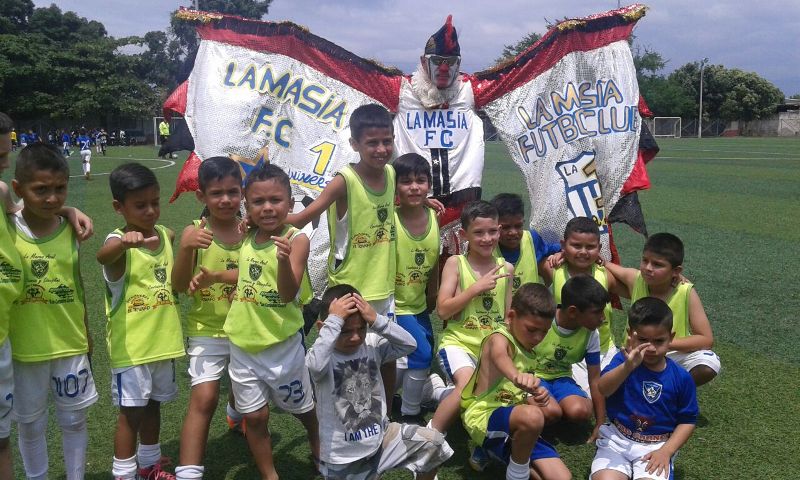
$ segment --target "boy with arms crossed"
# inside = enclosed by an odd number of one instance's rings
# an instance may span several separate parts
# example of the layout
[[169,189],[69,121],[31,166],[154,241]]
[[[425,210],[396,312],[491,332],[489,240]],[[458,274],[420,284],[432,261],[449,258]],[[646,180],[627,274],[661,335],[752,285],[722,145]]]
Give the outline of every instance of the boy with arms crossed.
[[[203,463],[210,423],[219,399],[220,380],[229,362],[230,343],[223,329],[230,306],[229,296],[235,288],[231,285],[215,282],[215,272],[238,268],[239,254],[243,235],[239,230],[239,211],[242,194],[242,180],[240,168],[236,162],[227,157],[211,157],[202,162],[198,172],[199,189],[196,193],[197,199],[207,208],[209,217],[195,221],[184,229],[173,269],[173,286],[178,291],[190,291],[192,302],[186,321],[186,334],[188,338],[189,372],[192,384],[189,405],[181,434],[180,461],[175,473],[178,480],[203,478]],[[228,418],[242,420],[241,415],[235,411],[232,392],[227,403]],[[190,285],[193,276],[202,272],[209,273],[207,283]]]
[[322,299],[322,316],[327,317],[320,327],[320,334],[306,357],[306,363],[313,377],[323,435],[320,469],[324,479],[371,480],[390,469],[405,468],[414,473],[417,479],[434,479],[437,468],[453,454],[443,435],[436,430],[412,424],[389,423],[384,388],[377,366],[413,352],[415,345],[414,338],[400,326],[379,314],[349,285],[341,284],[328,289]]
[[229,370],[237,411],[242,413],[247,427],[245,436],[262,480],[277,480],[268,425],[270,415],[269,402],[298,418],[306,429],[313,459],[318,462],[320,444],[311,383],[306,366],[302,332],[303,320],[298,297],[309,251],[309,237],[285,223],[292,204],[290,180],[287,174],[275,165],[267,164],[250,172],[246,180],[244,191],[249,219],[254,226],[243,240],[239,255],[239,268],[216,272],[201,270],[191,282],[190,290],[199,290],[214,280],[237,285],[236,294],[225,321],[224,330],[230,341],[230,359]]
[[433,331],[428,312],[435,304],[435,298],[438,285],[438,262],[440,245],[438,224],[435,212],[424,205],[431,183],[430,166],[423,157],[414,152],[398,157],[393,163],[397,178],[397,196],[399,203],[396,210],[397,241],[396,256],[395,297],[397,323],[415,338],[417,347],[411,354],[398,360],[398,365],[405,361],[407,368],[398,368],[403,390],[401,411],[403,423],[426,424],[420,412],[424,386],[429,380],[430,365],[433,357]]
[[[604,319],[604,309],[609,300],[609,294],[598,281],[587,275],[578,275],[568,279],[562,289],[556,315],[546,336],[534,349],[537,362],[535,373],[542,380],[541,385],[548,390],[554,401],[550,401],[543,409],[547,421],[552,422],[562,418],[571,422],[584,422],[590,420],[593,410],[596,423],[588,442],[593,442],[605,416],[603,397],[597,391],[597,381],[600,375],[600,342],[597,330]],[[586,362],[591,396],[591,400],[572,378],[572,366],[582,360]]]
[[109,180],[114,210],[124,218],[125,226],[109,234],[97,254],[97,260],[102,265],[106,285],[107,341],[112,371],[112,400],[120,408],[114,440],[114,456],[112,470],[115,479],[126,480],[138,477],[150,480],[171,479],[176,478],[161,469],[160,422],[160,403],[174,399],[177,394],[175,375],[175,359],[184,355],[181,325],[172,283],[174,232],[157,223],[160,215],[160,190],[158,182],[152,171],[140,164],[128,163],[113,169]]
[[558,243],[547,244],[535,230],[528,230],[524,228],[524,207],[522,198],[518,194],[502,193],[495,196],[490,202],[498,210],[500,229],[500,235],[495,255],[499,258],[501,257],[514,266],[513,291],[515,292],[524,283],[543,283],[539,273],[540,268],[544,268],[544,263],[548,257],[560,251],[561,247]]
[[59,213],[66,199],[69,176],[69,167],[57,148],[45,143],[37,143],[22,150],[19,155],[12,187],[23,202],[22,210],[13,215],[13,241],[22,261],[23,293],[14,303],[9,313],[11,319],[9,333],[14,364],[14,415],[19,427],[19,446],[27,477],[34,479],[47,478],[48,460],[46,437],[48,391],[52,390],[56,406],[56,417],[62,430],[62,442],[67,479],[83,479],[88,438],[86,419],[87,410],[98,398],[88,358],[91,347],[78,252],[78,237]]
[[551,480],[568,480],[572,476],[553,447],[538,437],[545,423],[541,407],[552,401],[546,389],[539,387],[540,381],[533,372],[536,365],[533,348],[540,343],[549,330],[556,308],[555,302],[546,287],[530,282],[521,286],[514,295],[505,325],[501,325],[483,341],[480,358],[475,372],[463,392],[461,403],[463,422],[472,439],[493,457],[507,464],[506,480],[525,480],[529,478]]
[[672,312],[666,303],[654,297],[644,297],[633,304],[629,310],[628,349],[616,354],[598,382],[599,391],[607,397],[607,409],[610,422],[601,427],[597,444],[598,448],[591,467],[591,480],[618,480],[633,479],[667,480],[673,478],[672,461],[679,448],[683,446],[693,433],[699,412],[694,382],[687,372],[666,356],[675,334],[672,330]]
[[[481,343],[506,316],[511,303],[513,267],[503,259],[494,258],[494,252],[500,235],[497,210],[485,200],[469,203],[463,210],[461,216],[462,228],[460,235],[469,242],[468,254],[452,256],[446,262],[442,272],[442,280],[437,299],[437,312],[440,318],[447,323],[439,345],[439,360],[443,370],[455,386],[454,390],[441,401],[431,421],[431,426],[444,433],[459,416],[461,392],[473,374],[480,352]],[[489,461],[478,445],[470,459],[470,466],[479,471],[483,470]]]
[[658,233],[649,237],[644,246],[639,269],[625,268],[618,265],[606,264],[606,268],[631,292],[622,296],[635,301],[646,296],[652,296],[667,302],[673,313],[673,330],[676,336],[671,342],[667,356],[688,371],[698,387],[712,380],[721,370],[720,358],[711,349],[713,345],[713,331],[702,304],[693,284],[682,278],[684,251],[683,243],[677,236],[667,233]]

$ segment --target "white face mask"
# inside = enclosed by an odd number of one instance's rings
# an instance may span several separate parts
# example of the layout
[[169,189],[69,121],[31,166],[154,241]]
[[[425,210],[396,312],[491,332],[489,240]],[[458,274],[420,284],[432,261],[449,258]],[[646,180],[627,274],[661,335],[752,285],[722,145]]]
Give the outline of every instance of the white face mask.
[[[439,88],[449,88],[454,82],[458,75],[460,68],[461,56],[443,56],[430,54],[425,56],[428,73],[431,82]],[[448,68],[448,76],[446,85],[440,85],[437,80],[437,74],[442,64],[446,64]]]

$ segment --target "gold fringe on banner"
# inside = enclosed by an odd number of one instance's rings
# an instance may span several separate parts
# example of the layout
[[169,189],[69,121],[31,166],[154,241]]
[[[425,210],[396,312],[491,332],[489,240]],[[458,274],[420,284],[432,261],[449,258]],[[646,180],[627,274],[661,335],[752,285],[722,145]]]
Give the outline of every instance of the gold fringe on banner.
[[181,7],[176,14],[176,18],[186,21],[190,21],[204,23],[209,23],[223,18],[222,14],[194,10]]

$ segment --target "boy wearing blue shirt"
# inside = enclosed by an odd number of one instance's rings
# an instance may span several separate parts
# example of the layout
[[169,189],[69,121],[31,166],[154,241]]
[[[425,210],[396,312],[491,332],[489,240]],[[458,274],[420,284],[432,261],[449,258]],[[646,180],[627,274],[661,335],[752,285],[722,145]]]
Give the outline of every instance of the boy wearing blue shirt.
[[86,180],[90,180],[90,173],[91,149],[91,137],[86,133],[85,129],[82,129],[78,138],[78,143],[82,160],[82,168],[83,174]]
[[653,297],[644,297],[633,304],[629,312],[628,349],[617,353],[605,369],[598,383],[598,389],[606,398],[607,417],[609,421],[600,428],[596,454],[591,467],[591,480],[643,479],[664,480],[673,478],[672,461],[679,448],[685,444],[694,430],[699,411],[696,396],[696,388],[690,374],[666,356],[671,342],[675,335],[672,331],[672,311],[664,301]]

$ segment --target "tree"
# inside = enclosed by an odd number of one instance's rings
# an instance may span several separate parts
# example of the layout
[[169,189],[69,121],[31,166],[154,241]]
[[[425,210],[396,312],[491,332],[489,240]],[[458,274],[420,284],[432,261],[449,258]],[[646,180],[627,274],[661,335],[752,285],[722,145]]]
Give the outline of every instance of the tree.
[[502,55],[495,60],[496,65],[512,59],[540,40],[541,35],[532,31],[516,43],[512,45],[505,45],[501,54]]
[[647,78],[652,79],[657,77],[659,72],[665,68],[668,62],[664,60],[660,53],[653,51],[646,47],[642,49],[637,47],[636,52],[633,57],[634,65],[637,72],[637,78],[641,84],[642,79]]
[[0,0],[0,34],[12,34],[18,32],[20,28],[27,24],[28,18],[32,15],[34,8],[33,0]]

